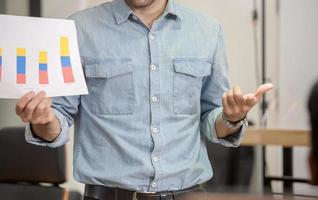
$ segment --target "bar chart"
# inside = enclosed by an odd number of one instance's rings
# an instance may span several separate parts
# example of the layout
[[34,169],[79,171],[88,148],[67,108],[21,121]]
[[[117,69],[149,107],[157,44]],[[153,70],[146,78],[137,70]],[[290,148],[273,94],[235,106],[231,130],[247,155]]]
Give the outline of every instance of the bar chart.
[[61,58],[62,70],[64,81],[64,83],[72,83],[74,82],[74,78],[73,74],[71,61],[70,54],[69,45],[69,41],[68,37],[61,37],[60,40],[60,52]]
[[26,82],[26,49],[24,48],[17,48],[17,70],[16,83],[19,84],[25,84]]
[[28,17],[9,15],[0,15],[0,25],[1,29],[0,34],[0,99],[18,99],[30,91],[37,93],[45,90],[47,97],[82,95],[88,94],[86,82],[82,66],[77,37],[77,32],[74,20],[69,20],[46,18]]
[[39,56],[39,84],[44,85],[49,84],[48,73],[48,65],[47,52],[45,51],[40,51]]
[[[64,83],[74,83],[75,81],[73,72],[72,67],[70,52],[69,41],[69,37],[60,37],[60,59],[63,78]],[[26,84],[27,78],[27,52],[26,48],[16,48],[16,84],[21,85]],[[48,85],[49,83],[48,57],[48,51],[39,51],[38,64],[38,74],[39,79],[38,83],[41,85]],[[4,75],[3,70],[3,63],[2,48],[0,48],[0,81],[2,81]]]

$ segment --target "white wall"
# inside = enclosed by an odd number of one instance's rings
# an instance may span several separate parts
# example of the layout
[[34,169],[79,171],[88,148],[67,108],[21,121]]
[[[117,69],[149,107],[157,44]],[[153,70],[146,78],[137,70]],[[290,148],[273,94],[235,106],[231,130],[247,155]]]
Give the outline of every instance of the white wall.
[[317,35],[318,31],[318,25],[317,21],[318,17],[318,1],[314,0],[309,0],[305,1],[299,0],[282,0],[281,29],[281,34],[282,38],[280,44],[281,48],[280,55],[281,53],[280,84],[280,91],[279,89],[281,104],[279,111],[280,117],[280,126],[296,129],[309,129],[307,110],[307,98],[309,94],[309,91],[313,84],[318,78],[318,63],[317,59],[318,43],[318,39]]
[[86,6],[89,7],[96,6],[106,2],[111,2],[111,0],[86,0]]
[[86,0],[42,0],[42,15],[43,17],[56,18],[66,18],[72,14],[77,11],[85,8],[86,4]]
[[281,53],[280,82],[280,107],[279,111],[280,117],[280,126],[285,128],[302,129],[308,129],[307,98],[311,87],[318,78],[318,63],[317,59],[318,45],[318,22],[318,0],[282,0],[281,23],[281,40],[280,44],[281,48],[280,55]]
[[18,15],[27,16],[29,13],[29,9],[28,5],[29,1],[27,0],[6,0],[6,13],[9,14],[14,15]]
[[[317,59],[318,45],[318,21],[318,0],[281,0],[281,19],[280,62],[280,77],[279,92],[280,100],[279,119],[281,128],[300,129],[309,129],[309,124],[307,108],[307,99],[311,88],[313,84],[318,78],[318,63]],[[309,178],[307,159],[309,148],[296,148],[294,151],[294,173],[296,177]],[[318,195],[317,189],[312,187],[298,185],[295,189],[299,193],[314,193]]]

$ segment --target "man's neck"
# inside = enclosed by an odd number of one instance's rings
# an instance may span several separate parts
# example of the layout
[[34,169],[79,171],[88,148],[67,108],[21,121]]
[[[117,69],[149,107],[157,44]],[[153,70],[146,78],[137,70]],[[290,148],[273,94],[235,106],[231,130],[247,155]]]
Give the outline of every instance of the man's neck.
[[134,7],[132,4],[131,6],[127,0],[127,3],[128,5],[135,14],[135,15],[139,17],[145,25],[149,28],[151,28],[154,21],[160,17],[163,13],[167,5],[168,0],[155,0],[151,5],[144,7]]

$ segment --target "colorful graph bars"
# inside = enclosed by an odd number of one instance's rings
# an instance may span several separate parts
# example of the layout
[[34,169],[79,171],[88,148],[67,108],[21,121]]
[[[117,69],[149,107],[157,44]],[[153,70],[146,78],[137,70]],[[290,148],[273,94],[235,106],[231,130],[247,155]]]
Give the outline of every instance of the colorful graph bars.
[[26,82],[26,49],[24,48],[17,48],[17,76],[16,83],[19,84],[25,84]]
[[[60,37],[60,57],[61,63],[64,82],[65,83],[75,83],[72,67],[71,59],[70,55],[69,38],[67,37]],[[16,51],[16,83],[19,84],[26,84],[26,53],[27,53],[25,48],[17,48]],[[49,84],[48,61],[48,52],[46,51],[40,51],[39,54],[39,84],[43,85],[47,85]],[[3,65],[2,52],[2,48],[0,48],[0,82],[2,81],[3,77]]]
[[0,48],[0,83],[2,80],[2,73],[3,75],[2,70],[2,48]]
[[69,41],[68,37],[61,37],[60,40],[60,50],[62,69],[63,73],[64,83],[71,83],[75,82],[74,79],[71,62],[70,55],[69,45]]
[[48,69],[47,52],[45,51],[40,51],[39,56],[39,84],[46,85],[44,84],[49,84],[48,75]]

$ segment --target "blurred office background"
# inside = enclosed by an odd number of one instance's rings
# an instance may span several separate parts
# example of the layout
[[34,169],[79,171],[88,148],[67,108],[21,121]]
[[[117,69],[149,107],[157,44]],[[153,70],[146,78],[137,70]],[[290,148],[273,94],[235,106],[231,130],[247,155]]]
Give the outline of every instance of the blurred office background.
[[[265,117],[261,118],[261,111],[260,107],[255,108],[249,115],[249,120],[259,127],[262,121],[267,121],[267,127],[288,129],[309,130],[306,106],[307,97],[310,87],[318,77],[318,63],[317,59],[318,45],[318,0],[265,0],[265,11],[263,15],[264,5],[262,0],[179,0],[179,3],[186,5],[215,17],[223,24],[225,35],[229,67],[230,81],[232,85],[240,85],[245,93],[253,92],[262,81],[262,67],[265,62],[266,80],[272,82],[276,85],[276,89],[267,96],[268,108]],[[0,0],[0,13],[26,16],[30,15],[53,18],[65,18],[74,12],[106,2],[101,0]],[[262,182],[262,147],[255,146],[254,151],[255,157],[252,161],[253,166],[251,181],[248,186],[248,192],[259,192],[263,191]],[[266,174],[282,176],[282,148],[277,146],[266,146]],[[308,147],[295,147],[293,151],[293,157],[292,161],[294,164],[293,173],[295,177],[308,179],[309,175],[307,163]],[[0,128],[11,126],[22,126],[14,112],[15,101],[11,100],[0,100]],[[69,182],[64,186],[73,189],[83,192],[83,186],[72,179],[72,140],[67,146],[68,150]],[[317,195],[317,189],[306,184],[294,184],[295,193],[310,195]],[[279,193],[282,189],[282,184],[275,181],[272,185],[273,190]],[[264,35],[261,17],[265,16],[265,33]],[[265,54],[261,53],[265,43]],[[243,180],[246,174],[241,174]],[[222,173],[217,171],[214,173]]]

